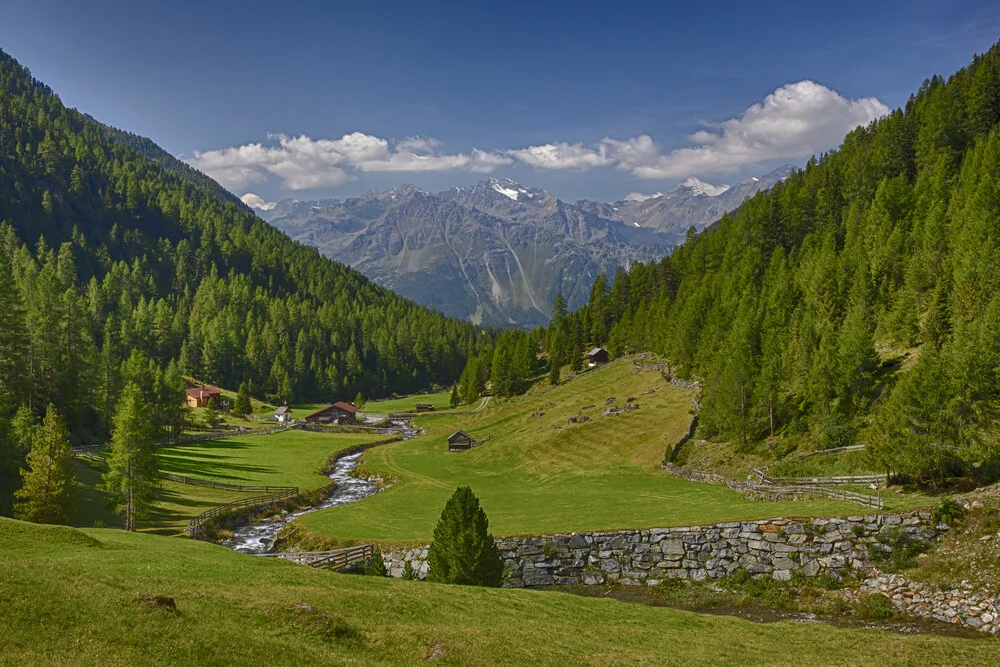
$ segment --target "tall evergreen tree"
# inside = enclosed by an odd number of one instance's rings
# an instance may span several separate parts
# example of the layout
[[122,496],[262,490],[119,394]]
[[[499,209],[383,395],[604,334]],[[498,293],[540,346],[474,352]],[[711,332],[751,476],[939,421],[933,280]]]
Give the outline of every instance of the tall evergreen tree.
[[27,468],[22,470],[23,486],[14,494],[17,500],[14,511],[16,518],[37,523],[64,523],[68,521],[71,512],[74,477],[71,465],[71,449],[68,431],[54,405],[49,403],[45,417],[40,426],[33,430],[31,451],[27,455]]
[[104,486],[116,500],[123,516],[125,530],[135,531],[137,520],[145,517],[153,505],[157,471],[157,463],[154,451],[154,429],[148,418],[149,408],[139,387],[131,381],[122,392],[114,418],[108,471],[104,477]]

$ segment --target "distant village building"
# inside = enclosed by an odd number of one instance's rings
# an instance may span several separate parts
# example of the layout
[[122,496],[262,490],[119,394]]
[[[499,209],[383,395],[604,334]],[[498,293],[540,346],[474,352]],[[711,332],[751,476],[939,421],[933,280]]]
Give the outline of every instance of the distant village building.
[[357,407],[351,403],[343,402],[337,402],[326,406],[306,416],[305,421],[312,424],[352,424],[356,423],[356,419]]
[[215,387],[209,386],[198,387],[186,389],[185,405],[189,407],[196,408],[208,407],[210,405],[218,406],[221,402],[221,390]]
[[419,403],[415,405],[416,412],[422,412],[435,411],[436,409],[432,404],[427,404]]
[[284,405],[276,409],[274,415],[278,422],[286,422],[291,421],[292,417],[292,411],[286,403]]
[[464,451],[473,447],[478,444],[474,438],[467,433],[461,430],[460,430],[448,437],[448,446],[449,452]]
[[596,347],[587,353],[589,367],[594,367],[598,365],[607,363],[609,360],[609,355],[607,350],[601,347]]

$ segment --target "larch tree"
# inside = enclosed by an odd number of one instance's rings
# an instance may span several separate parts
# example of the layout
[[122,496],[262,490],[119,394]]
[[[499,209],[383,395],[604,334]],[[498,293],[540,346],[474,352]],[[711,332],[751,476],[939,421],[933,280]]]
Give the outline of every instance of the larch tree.
[[54,405],[49,403],[43,423],[32,431],[32,445],[27,457],[27,468],[22,470],[23,485],[15,494],[16,502],[14,512],[16,518],[37,523],[65,523],[69,517],[72,501],[71,494],[74,478],[71,466],[71,448],[68,430]]
[[148,418],[149,407],[143,397],[141,389],[135,383],[129,383],[122,392],[114,418],[108,471],[104,477],[104,488],[114,496],[122,513],[126,531],[136,530],[136,520],[145,516],[153,504],[157,472],[157,460],[153,449],[155,432]]

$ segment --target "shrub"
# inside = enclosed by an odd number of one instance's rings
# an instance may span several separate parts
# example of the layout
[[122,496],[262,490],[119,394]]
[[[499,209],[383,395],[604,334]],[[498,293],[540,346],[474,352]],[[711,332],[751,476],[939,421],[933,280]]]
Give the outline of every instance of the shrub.
[[443,583],[499,587],[502,583],[503,565],[499,550],[488,530],[488,518],[470,487],[459,487],[448,501],[436,527],[428,555],[428,580]]
[[869,560],[882,565],[885,570],[896,571],[916,567],[916,556],[926,551],[927,546],[923,541],[907,535],[903,529],[899,528],[879,535],[877,542],[868,545],[868,554]]
[[378,576],[383,577],[388,576],[388,573],[381,550],[375,546],[371,559],[364,563],[361,570],[364,575],[371,576]]
[[859,618],[876,620],[890,618],[893,614],[893,609],[890,599],[885,595],[878,593],[874,593],[870,595],[862,597],[856,602],[854,607],[855,613]]
[[947,498],[937,504],[933,511],[932,518],[937,523],[943,523],[949,526],[963,515],[964,511],[961,505],[953,499]]
[[411,561],[405,561],[402,574],[402,578],[405,580],[417,580],[416,574]]

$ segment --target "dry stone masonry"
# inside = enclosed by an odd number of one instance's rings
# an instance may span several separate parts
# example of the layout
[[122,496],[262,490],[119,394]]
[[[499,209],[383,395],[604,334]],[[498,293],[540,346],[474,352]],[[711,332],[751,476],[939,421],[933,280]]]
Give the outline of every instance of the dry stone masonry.
[[[496,539],[508,572],[505,587],[618,583],[622,585],[656,585],[666,578],[687,578],[698,580],[721,577],[743,567],[753,575],[788,581],[795,572],[811,577],[824,573],[835,574],[868,566],[868,546],[883,536],[897,532],[925,541],[936,539],[948,526],[934,524],[930,512],[915,512],[903,515],[874,515],[827,519],[777,519],[698,526],[568,534],[534,537],[509,537]],[[426,547],[384,555],[391,576],[401,577],[407,560],[419,579],[426,575]]]
[[983,633],[1000,634],[1000,599],[975,593],[970,589],[949,588],[944,590],[938,587],[914,581],[900,575],[886,574],[877,574],[862,582],[861,592],[884,594],[890,600],[894,608],[906,614],[964,626],[976,629]]

